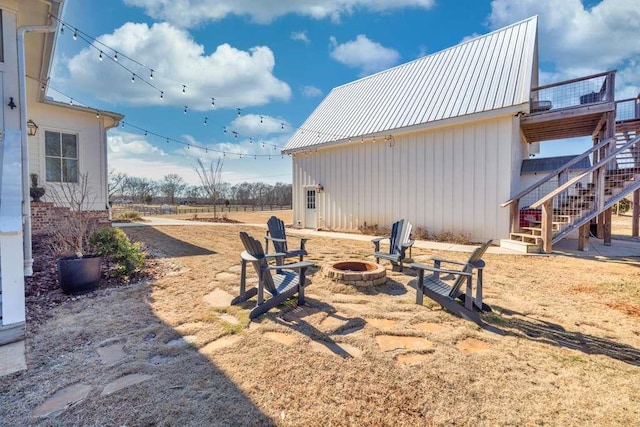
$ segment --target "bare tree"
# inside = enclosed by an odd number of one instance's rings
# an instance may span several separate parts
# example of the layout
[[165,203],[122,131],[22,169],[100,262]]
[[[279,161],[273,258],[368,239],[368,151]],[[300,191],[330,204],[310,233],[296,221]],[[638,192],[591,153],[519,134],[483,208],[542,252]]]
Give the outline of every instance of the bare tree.
[[136,199],[142,203],[149,203],[154,195],[156,194],[157,187],[156,183],[146,178],[131,177],[127,177],[123,184],[123,188],[131,197]]
[[184,182],[183,178],[176,174],[167,174],[159,184],[160,190],[169,200],[170,204],[175,204],[175,197],[183,193],[186,187],[186,183]]
[[212,161],[206,166],[202,158],[198,158],[197,163],[194,167],[202,185],[203,190],[207,197],[212,201],[214,209],[214,218],[217,217],[216,203],[220,196],[220,192],[222,188],[222,169],[223,163],[221,158],[218,158],[217,161]]
[[110,169],[108,177],[108,195],[109,201],[115,194],[122,194],[125,181],[126,181],[127,176],[125,173],[117,172],[113,169]]

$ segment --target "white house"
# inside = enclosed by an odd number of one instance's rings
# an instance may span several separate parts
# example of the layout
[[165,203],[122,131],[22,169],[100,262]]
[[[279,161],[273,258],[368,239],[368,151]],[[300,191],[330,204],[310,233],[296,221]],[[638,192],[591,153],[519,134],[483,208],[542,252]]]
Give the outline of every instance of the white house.
[[538,82],[537,37],[537,18],[533,17],[447,49],[333,89],[287,143],[282,152],[293,155],[293,198],[294,224],[301,227],[352,230],[364,224],[390,225],[395,220],[403,218],[432,232],[463,233],[478,241],[509,236],[509,211],[498,206],[520,189],[520,170],[522,161],[528,157],[530,146],[521,139],[519,113],[528,112],[531,89]]
[[31,173],[38,173],[40,185],[47,188],[61,182],[75,183],[82,172],[88,172],[95,202],[91,209],[107,211],[107,175],[106,130],[118,125],[123,116],[119,114],[61,103],[47,98],[44,88],[49,80],[55,41],[58,34],[56,18],[62,15],[63,2],[55,0],[0,0],[1,25],[0,56],[0,91],[3,103],[0,111],[2,127],[0,145],[0,345],[23,339],[25,328],[24,276],[31,274],[31,223],[29,190]]

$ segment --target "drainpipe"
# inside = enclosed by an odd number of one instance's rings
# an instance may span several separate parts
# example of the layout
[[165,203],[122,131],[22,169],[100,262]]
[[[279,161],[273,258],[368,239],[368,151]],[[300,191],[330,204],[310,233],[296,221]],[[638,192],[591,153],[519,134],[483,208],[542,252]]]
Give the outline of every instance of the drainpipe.
[[19,84],[19,103],[21,135],[22,173],[23,194],[22,201],[23,228],[24,276],[31,276],[33,272],[32,239],[29,181],[28,144],[26,129],[27,113],[26,80],[25,53],[25,36],[26,32],[45,33],[55,32],[57,27],[55,23],[48,26],[22,26],[17,29],[18,74]]

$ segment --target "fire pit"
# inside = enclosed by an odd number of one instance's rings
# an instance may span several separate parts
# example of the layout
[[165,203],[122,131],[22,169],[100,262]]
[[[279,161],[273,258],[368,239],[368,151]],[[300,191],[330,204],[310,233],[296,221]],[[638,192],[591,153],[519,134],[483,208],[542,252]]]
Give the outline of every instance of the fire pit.
[[323,266],[323,271],[325,276],[330,278],[334,281],[345,284],[361,287],[367,287],[379,285],[386,283],[386,269],[380,265],[371,262],[356,260],[340,261],[328,263]]

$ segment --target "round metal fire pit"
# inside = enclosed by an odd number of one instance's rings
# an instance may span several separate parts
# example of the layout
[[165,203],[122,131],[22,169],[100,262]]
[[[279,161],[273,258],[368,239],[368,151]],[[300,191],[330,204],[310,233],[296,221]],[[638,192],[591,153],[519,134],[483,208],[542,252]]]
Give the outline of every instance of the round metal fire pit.
[[347,261],[339,261],[328,263],[323,266],[323,271],[325,276],[337,282],[360,287],[367,287],[381,285],[386,283],[386,269],[382,266],[378,264],[370,262],[358,260],[351,260]]

